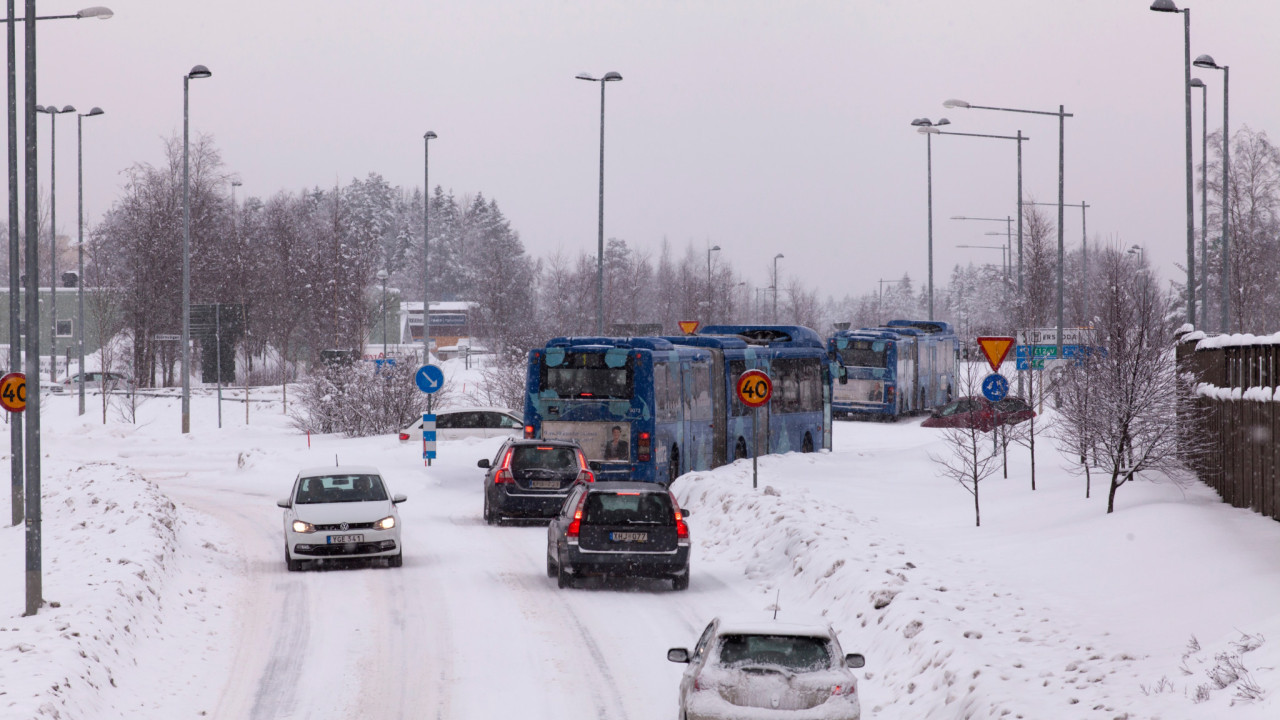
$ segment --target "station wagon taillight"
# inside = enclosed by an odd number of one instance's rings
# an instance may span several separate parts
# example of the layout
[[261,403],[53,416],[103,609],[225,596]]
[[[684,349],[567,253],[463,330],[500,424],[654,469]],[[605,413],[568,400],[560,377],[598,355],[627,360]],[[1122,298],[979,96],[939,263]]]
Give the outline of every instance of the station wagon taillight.
[[674,510],[674,516],[677,534],[677,539],[689,540],[689,530],[687,524],[683,518],[683,514],[680,510],[673,494],[670,494],[672,506]]
[[640,432],[638,436],[637,453],[637,458],[639,462],[649,462],[651,453],[651,438],[649,432]]
[[580,528],[584,505],[587,493],[583,492],[575,510],[573,518],[566,530],[566,538],[572,538],[576,540],[580,534]]
[[499,469],[495,476],[494,480],[495,484],[514,484],[514,477],[510,468],[514,452],[514,448],[510,448],[504,455]]

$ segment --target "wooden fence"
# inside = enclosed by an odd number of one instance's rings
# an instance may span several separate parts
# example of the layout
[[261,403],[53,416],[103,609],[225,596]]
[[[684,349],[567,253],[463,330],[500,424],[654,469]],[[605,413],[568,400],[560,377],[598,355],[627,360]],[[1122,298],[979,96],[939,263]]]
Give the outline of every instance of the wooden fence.
[[1202,413],[1201,432],[1209,438],[1209,449],[1192,461],[1198,476],[1217,491],[1225,502],[1280,520],[1280,402],[1273,398],[1280,381],[1280,346],[1267,343],[1230,345],[1197,350],[1197,340],[1179,342],[1177,355],[1182,366],[1195,372],[1200,382],[1218,388],[1208,396],[1201,396],[1196,401]]

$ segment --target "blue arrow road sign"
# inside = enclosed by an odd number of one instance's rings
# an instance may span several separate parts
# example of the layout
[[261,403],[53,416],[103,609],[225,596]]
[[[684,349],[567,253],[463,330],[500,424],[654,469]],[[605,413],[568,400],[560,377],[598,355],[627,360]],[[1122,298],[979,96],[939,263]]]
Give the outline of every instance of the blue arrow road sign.
[[982,385],[982,391],[985,398],[992,402],[998,402],[1007,396],[1009,388],[1009,383],[1007,379],[1000,374],[992,373],[984,378]]
[[443,371],[437,366],[428,364],[419,368],[415,376],[415,381],[418,388],[423,392],[427,394],[432,394],[440,390],[443,385],[444,379]]

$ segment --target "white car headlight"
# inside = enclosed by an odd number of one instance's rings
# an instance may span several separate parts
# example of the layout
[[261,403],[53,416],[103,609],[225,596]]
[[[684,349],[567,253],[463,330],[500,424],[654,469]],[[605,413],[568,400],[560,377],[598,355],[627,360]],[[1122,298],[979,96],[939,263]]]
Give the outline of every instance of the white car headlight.
[[384,530],[389,530],[395,527],[396,523],[396,518],[393,516],[388,516],[374,523],[375,529]]
[[315,528],[313,524],[299,520],[294,520],[292,524],[292,531],[299,533],[311,533],[315,531]]

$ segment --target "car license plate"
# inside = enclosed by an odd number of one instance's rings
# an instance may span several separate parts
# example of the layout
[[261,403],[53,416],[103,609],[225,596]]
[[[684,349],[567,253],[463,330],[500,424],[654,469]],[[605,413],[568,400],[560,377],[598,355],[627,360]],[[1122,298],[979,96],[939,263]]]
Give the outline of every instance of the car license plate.
[[530,487],[533,489],[551,489],[556,490],[560,489],[560,482],[553,480],[535,480],[530,482]]
[[334,544],[357,543],[364,541],[364,536],[361,534],[350,534],[348,535],[331,535],[327,537],[328,544]]
[[644,532],[614,532],[610,533],[610,540],[617,542],[647,542],[648,534]]

